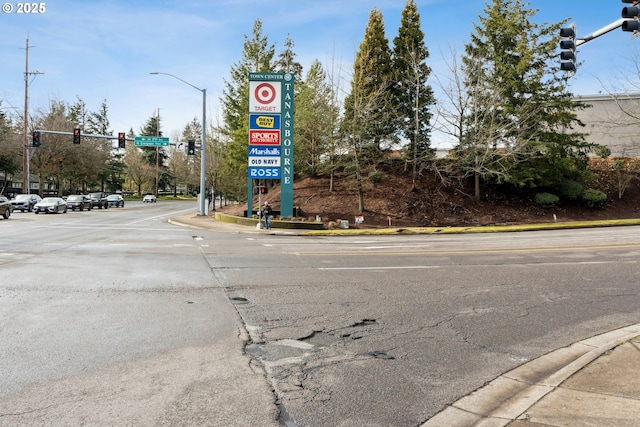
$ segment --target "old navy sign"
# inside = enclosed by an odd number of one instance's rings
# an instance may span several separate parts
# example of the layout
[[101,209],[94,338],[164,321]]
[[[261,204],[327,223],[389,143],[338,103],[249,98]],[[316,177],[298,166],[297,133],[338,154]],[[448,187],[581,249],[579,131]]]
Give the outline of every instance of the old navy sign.
[[279,179],[281,175],[280,167],[261,167],[249,166],[248,170],[248,174],[249,178],[254,179]]
[[280,129],[280,115],[270,115],[250,114],[249,119],[249,129],[253,130],[258,129],[271,129],[273,130]]
[[281,164],[280,157],[276,157],[270,156],[272,157],[249,157],[249,166],[263,166],[276,167],[280,167]]
[[248,155],[251,157],[256,156],[274,156],[281,157],[281,150],[280,146],[268,147],[270,146],[250,146]]

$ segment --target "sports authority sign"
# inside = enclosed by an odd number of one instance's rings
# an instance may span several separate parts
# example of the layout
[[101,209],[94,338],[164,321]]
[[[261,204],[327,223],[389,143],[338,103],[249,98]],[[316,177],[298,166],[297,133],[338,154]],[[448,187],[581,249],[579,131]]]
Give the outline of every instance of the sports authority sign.
[[280,145],[280,130],[249,130],[249,145]]
[[[282,217],[293,217],[293,154],[294,76],[289,73],[249,73],[249,112],[248,171],[248,204],[252,206],[253,187],[262,183],[254,184],[253,180],[272,179],[279,179],[281,188],[280,197],[280,211]],[[249,208],[247,214],[252,214]]]

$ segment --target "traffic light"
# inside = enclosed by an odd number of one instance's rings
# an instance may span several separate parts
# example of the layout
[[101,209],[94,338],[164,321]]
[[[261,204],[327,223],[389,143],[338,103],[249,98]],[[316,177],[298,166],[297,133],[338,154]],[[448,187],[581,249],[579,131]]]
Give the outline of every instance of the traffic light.
[[195,140],[188,140],[188,145],[187,154],[190,155],[194,155],[195,153]]
[[38,131],[34,131],[32,134],[32,146],[35,147],[40,147],[41,144],[40,139],[40,132]]
[[268,188],[265,186],[260,185],[253,187],[253,194],[268,194]]
[[560,30],[561,63],[560,68],[562,71],[566,71],[570,73],[575,73],[577,60],[576,43],[576,27],[574,23],[571,26],[562,28]]
[[118,148],[123,149],[125,149],[126,141],[126,137],[124,132],[119,132],[118,135]]
[[632,32],[637,32],[640,28],[640,22],[638,21],[638,17],[640,14],[640,9],[638,6],[638,0],[622,0],[623,3],[627,4],[631,4],[634,6],[624,7],[621,14],[622,18],[627,19],[623,22],[621,27],[623,31]]
[[78,128],[74,128],[73,131],[73,144],[80,144],[81,142],[81,136],[80,129]]

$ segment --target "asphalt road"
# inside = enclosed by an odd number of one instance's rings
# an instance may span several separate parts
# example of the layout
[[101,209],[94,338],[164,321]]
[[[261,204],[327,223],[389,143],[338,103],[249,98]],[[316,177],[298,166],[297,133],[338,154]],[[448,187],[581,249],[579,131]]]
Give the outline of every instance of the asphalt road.
[[188,229],[167,224],[167,216],[194,209],[194,203],[159,203],[153,204],[127,203],[124,209],[96,210],[53,215],[15,214],[0,226],[0,426],[64,425],[69,426],[171,426],[278,425],[273,395],[262,370],[243,354],[244,329],[234,308],[216,281],[201,252],[202,242]]
[[129,204],[124,209],[48,216],[17,213],[0,224],[0,264],[3,280],[0,296],[0,425],[28,425],[63,420],[69,425],[275,425],[278,408],[285,414],[279,422],[292,426],[418,426],[448,405],[504,372],[555,349],[608,330],[636,323],[640,313],[637,258],[640,253],[640,227],[474,235],[321,237],[197,230],[167,224],[165,219],[196,207],[190,204],[160,202],[155,205]]
[[246,248],[213,247],[204,252],[228,292],[247,298],[249,304],[237,306],[255,341],[247,350],[262,359],[277,390],[279,400],[299,426],[416,426],[432,417],[443,408],[502,373],[553,350],[602,332],[637,322],[640,309],[638,264],[640,227],[474,235],[315,237],[296,238],[266,235],[256,237],[256,248],[248,252]]

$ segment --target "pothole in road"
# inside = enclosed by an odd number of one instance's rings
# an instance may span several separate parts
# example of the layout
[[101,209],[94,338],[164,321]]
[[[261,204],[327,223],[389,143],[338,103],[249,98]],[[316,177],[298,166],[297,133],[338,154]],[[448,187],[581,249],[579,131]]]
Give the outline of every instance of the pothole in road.
[[365,354],[363,355],[370,356],[376,359],[387,360],[395,360],[395,357],[383,351],[371,351],[373,352],[363,353]]
[[329,346],[343,339],[347,339],[356,340],[362,338],[362,334],[360,332],[360,328],[377,324],[376,319],[364,319],[360,321],[339,330],[329,332],[325,331],[314,331],[308,336],[299,339],[299,341],[311,344],[318,347],[324,347]]
[[240,296],[233,296],[229,298],[233,304],[248,304],[249,302],[249,301],[246,297]]

